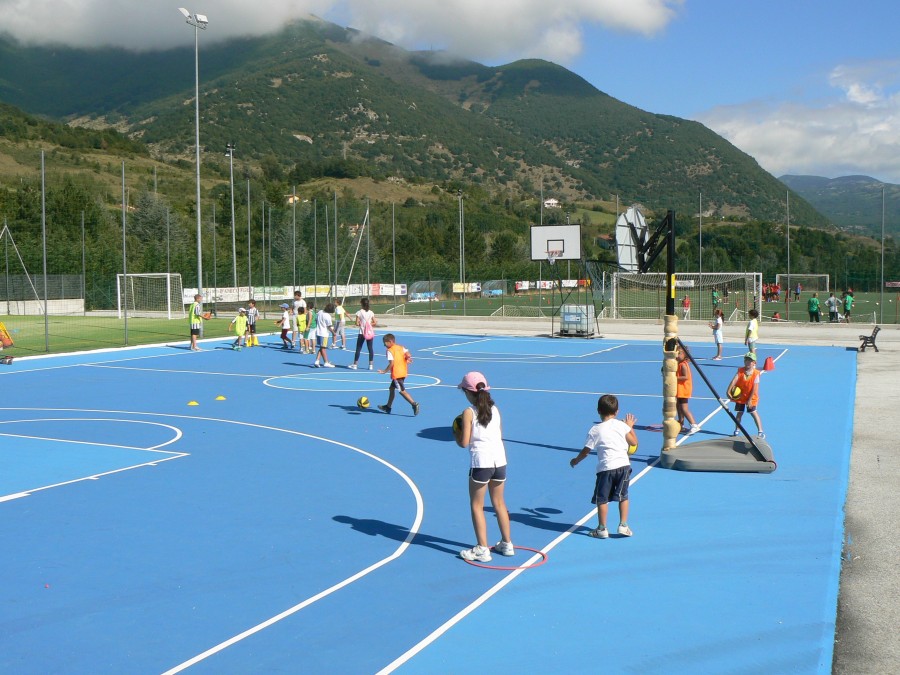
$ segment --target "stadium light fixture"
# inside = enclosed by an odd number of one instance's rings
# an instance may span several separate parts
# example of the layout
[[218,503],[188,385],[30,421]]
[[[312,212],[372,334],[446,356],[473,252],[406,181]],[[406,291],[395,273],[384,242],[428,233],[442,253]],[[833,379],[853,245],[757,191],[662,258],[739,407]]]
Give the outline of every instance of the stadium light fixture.
[[197,263],[198,293],[203,294],[202,265],[202,239],[201,206],[200,159],[200,125],[199,102],[199,30],[206,30],[208,23],[208,18],[201,14],[193,14],[181,6],[179,10],[185,19],[187,24],[193,27],[195,31],[195,123],[196,177]]

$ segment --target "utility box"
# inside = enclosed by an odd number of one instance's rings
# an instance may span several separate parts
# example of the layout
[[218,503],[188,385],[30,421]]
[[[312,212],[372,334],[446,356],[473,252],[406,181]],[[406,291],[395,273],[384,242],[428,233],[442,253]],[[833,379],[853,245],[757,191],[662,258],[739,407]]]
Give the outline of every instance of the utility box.
[[593,305],[588,305],[564,304],[560,312],[561,320],[560,334],[572,336],[590,336],[594,335],[595,318]]

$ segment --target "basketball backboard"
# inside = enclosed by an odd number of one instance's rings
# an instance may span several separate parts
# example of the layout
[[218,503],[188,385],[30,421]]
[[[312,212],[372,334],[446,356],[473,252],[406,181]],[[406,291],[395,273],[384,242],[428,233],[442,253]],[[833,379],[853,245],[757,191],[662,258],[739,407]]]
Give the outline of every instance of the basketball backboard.
[[623,271],[631,273],[639,273],[638,258],[638,246],[646,242],[648,228],[642,213],[637,206],[631,206],[617,218],[615,231],[618,267]]
[[551,254],[554,254],[554,260],[581,260],[581,238],[580,225],[569,225],[551,225],[543,226],[537,225],[531,227],[531,260],[536,261],[547,261]]

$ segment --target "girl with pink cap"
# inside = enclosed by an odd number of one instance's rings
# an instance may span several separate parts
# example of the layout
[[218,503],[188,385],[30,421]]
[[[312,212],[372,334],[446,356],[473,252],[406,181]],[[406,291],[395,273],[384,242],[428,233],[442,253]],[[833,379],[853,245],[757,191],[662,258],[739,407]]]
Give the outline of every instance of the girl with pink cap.
[[483,374],[475,371],[466,374],[459,386],[470,404],[454,422],[453,429],[456,444],[470,451],[469,489],[471,516],[477,541],[475,548],[460,551],[460,556],[467,561],[488,562],[492,560],[491,551],[487,544],[487,527],[484,512],[485,493],[489,492],[492,505],[495,511],[502,538],[493,548],[494,552],[506,556],[513,556],[515,551],[511,540],[510,521],[504,498],[507,463],[503,441],[500,414],[489,392],[490,388]]

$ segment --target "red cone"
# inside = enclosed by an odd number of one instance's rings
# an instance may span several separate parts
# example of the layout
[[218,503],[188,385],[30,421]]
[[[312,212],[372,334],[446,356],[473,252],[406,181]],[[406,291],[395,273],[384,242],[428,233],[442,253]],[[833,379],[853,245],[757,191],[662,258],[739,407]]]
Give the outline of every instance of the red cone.
[[765,359],[763,370],[766,371],[771,371],[775,369],[774,359],[770,356]]

